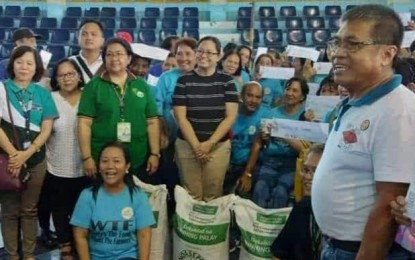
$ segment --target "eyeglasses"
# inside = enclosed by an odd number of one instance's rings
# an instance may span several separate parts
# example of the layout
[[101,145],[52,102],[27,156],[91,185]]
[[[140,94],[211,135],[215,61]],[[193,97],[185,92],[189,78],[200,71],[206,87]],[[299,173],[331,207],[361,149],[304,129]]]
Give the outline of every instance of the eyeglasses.
[[68,78],[70,79],[74,78],[77,74],[76,72],[68,72],[68,73],[57,75],[57,78],[60,79]]
[[335,52],[341,47],[350,53],[354,53],[357,52],[366,46],[375,45],[381,44],[379,42],[375,41],[358,41],[348,40],[332,39],[327,42],[327,47],[329,52],[333,53]]
[[106,53],[106,58],[119,58],[128,54],[120,52],[119,52],[115,53]]
[[203,56],[201,55],[206,54],[207,57],[212,57],[213,55],[217,55],[220,53],[215,52],[200,50],[196,50],[196,54],[199,56]]

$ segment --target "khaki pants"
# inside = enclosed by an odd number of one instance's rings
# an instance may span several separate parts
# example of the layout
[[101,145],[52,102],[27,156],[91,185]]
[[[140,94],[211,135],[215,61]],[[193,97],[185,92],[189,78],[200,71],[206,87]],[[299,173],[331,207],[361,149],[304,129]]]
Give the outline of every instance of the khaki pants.
[[1,230],[4,242],[5,249],[10,259],[19,259],[18,248],[18,241],[20,236],[19,225],[23,236],[22,241],[22,248],[24,259],[32,257],[36,246],[37,228],[37,205],[46,170],[46,161],[44,160],[32,168],[27,169],[32,174],[27,184],[27,189],[21,193],[13,192],[0,192],[1,213],[2,221],[1,226]]
[[216,145],[211,152],[212,160],[204,164],[201,164],[194,154],[190,145],[185,141],[179,138],[178,137],[175,144],[176,152],[176,158],[182,184],[188,191],[191,196],[197,200],[209,201],[222,196],[224,178],[229,165],[231,146],[230,141],[221,142]]

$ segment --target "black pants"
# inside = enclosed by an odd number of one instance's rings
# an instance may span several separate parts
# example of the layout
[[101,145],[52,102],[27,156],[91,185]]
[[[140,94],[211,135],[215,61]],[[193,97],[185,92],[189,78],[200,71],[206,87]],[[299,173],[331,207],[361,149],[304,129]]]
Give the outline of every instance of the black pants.
[[[39,204],[40,208],[45,207],[49,207],[52,214],[53,219],[59,244],[67,243],[72,241],[72,230],[69,222],[72,213],[81,191],[91,183],[91,181],[88,177],[70,178],[58,177],[47,172],[42,189],[43,200],[40,200]],[[40,226],[43,228],[47,225],[49,229],[49,213],[46,221],[46,214],[43,218],[43,220],[39,219]],[[43,204],[47,202],[47,206]]]

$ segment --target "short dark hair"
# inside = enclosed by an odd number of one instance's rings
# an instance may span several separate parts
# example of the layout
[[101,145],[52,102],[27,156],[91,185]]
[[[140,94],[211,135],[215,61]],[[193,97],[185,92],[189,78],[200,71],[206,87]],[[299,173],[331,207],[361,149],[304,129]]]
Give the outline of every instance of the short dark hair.
[[251,59],[252,54],[252,50],[249,46],[245,45],[240,45],[237,47],[237,51],[239,52],[243,49],[247,49],[248,50],[250,54],[249,55]]
[[177,53],[177,50],[180,45],[184,45],[189,47],[193,50],[195,50],[198,44],[196,40],[194,38],[184,37],[182,38],[180,38],[176,43],[175,49],[175,53]]
[[259,55],[256,60],[254,66],[255,64],[255,68],[257,66],[260,60],[264,57],[266,57],[270,59],[272,63],[274,60],[271,54],[267,53],[262,53],[264,54]]
[[98,21],[93,19],[87,19],[83,21],[82,21],[79,28],[81,30],[85,24],[87,24],[91,23],[96,24],[99,28],[101,32],[103,37],[104,37],[104,28],[101,22]]
[[32,81],[35,82],[39,82],[43,75],[44,71],[43,63],[40,55],[38,51],[30,46],[23,45],[18,47],[17,47],[13,50],[8,63],[7,68],[7,72],[11,80],[15,78],[14,68],[14,64],[15,60],[23,56],[24,54],[29,53],[33,53],[36,67],[34,76],[32,77]]
[[[403,39],[404,27],[400,18],[396,12],[392,9],[386,6],[377,4],[368,4],[366,5],[359,5],[351,9],[344,14],[341,18],[341,22],[356,21],[373,22],[374,24],[372,28],[371,35],[374,41],[380,43],[390,45],[395,45],[399,51]],[[397,54],[394,59],[394,63],[396,62]]]
[[219,70],[223,70],[223,64],[222,66],[223,61],[224,61],[231,55],[237,55],[239,58],[239,64],[237,69],[235,73],[234,74],[235,76],[239,76],[241,75],[242,67],[242,63],[241,58],[238,52],[234,49],[235,50],[230,50],[224,53],[223,57],[222,57],[218,63],[218,68]]
[[161,41],[160,48],[170,51],[173,46],[173,42],[174,40],[178,40],[179,38],[178,36],[174,35],[169,35],[171,36],[167,36],[162,42]]
[[[112,141],[105,144],[100,151],[99,154],[97,165],[99,165],[99,161],[101,158],[103,151],[108,148],[117,148],[121,150],[123,152],[124,158],[127,164],[131,162],[131,158],[130,153],[127,147],[122,143],[118,141]],[[129,191],[131,200],[133,200],[133,194],[136,190],[140,189],[135,185],[133,178],[133,173],[127,173],[124,177],[124,181]],[[92,185],[92,189],[93,199],[96,201],[97,196],[99,188],[102,186],[103,182],[102,176],[98,173],[96,178]]]
[[214,43],[216,51],[220,54],[221,52],[221,44],[218,38],[213,36],[206,36],[202,38],[198,41],[197,46],[198,48],[200,44],[205,41],[212,41]]
[[105,64],[105,58],[107,50],[109,45],[115,44],[119,44],[123,46],[123,47],[127,53],[128,56],[132,57],[134,53],[133,52],[130,44],[125,40],[121,38],[112,38],[105,42],[103,47],[102,50],[101,56],[104,64]]
[[336,85],[336,86],[339,84],[335,83],[335,82],[333,77],[329,75],[327,75],[320,83],[319,88],[316,93],[317,96],[320,96],[321,94],[322,88],[326,85]]
[[82,88],[83,87],[85,83],[83,77],[82,71],[74,60],[68,58],[64,58],[60,60],[59,60],[57,64],[54,66],[51,77],[50,83],[52,90],[52,91],[56,91],[60,90],[60,87],[57,81],[58,71],[59,67],[64,63],[70,63],[74,68],[80,77],[80,81],[78,83],[78,88]]
[[153,61],[149,58],[143,57],[135,53],[133,53],[132,58],[130,65],[135,62],[137,61],[135,60],[144,60],[148,63],[149,67],[151,65],[151,61]]
[[307,83],[303,78],[297,77],[293,77],[288,80],[287,80],[285,84],[284,89],[285,90],[294,82],[299,82],[300,84],[302,95],[304,96],[304,100],[302,101],[305,101],[307,96],[309,93],[309,87]]
[[238,46],[236,43],[232,42],[228,42],[223,48],[223,52],[225,53],[231,51],[236,50]]

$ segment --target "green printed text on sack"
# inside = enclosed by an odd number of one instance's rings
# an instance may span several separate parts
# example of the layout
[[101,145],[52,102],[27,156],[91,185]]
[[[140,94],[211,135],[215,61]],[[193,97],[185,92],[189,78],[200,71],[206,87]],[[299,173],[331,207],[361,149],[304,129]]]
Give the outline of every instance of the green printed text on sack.
[[196,212],[207,215],[215,215],[217,212],[218,208],[217,206],[201,205],[194,205],[192,210],[195,212]]
[[275,237],[261,236],[242,229],[241,228],[242,238],[242,245],[246,250],[246,251],[255,256],[268,259],[272,257],[271,250],[270,252],[270,247]]
[[282,215],[267,215],[259,213],[257,213],[256,220],[257,221],[264,224],[275,225],[284,225],[286,221],[287,217],[288,216]]

